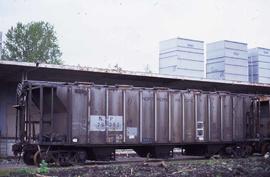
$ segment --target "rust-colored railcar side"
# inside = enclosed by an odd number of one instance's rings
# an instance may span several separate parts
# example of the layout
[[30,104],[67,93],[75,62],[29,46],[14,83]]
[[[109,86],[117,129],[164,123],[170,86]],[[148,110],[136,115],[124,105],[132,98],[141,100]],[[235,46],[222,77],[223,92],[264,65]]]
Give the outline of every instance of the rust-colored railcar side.
[[[261,111],[264,117],[269,117],[269,100],[266,95],[262,103],[260,99],[261,95],[237,94],[225,92],[208,92],[197,90],[176,90],[165,88],[143,88],[121,85],[115,86],[97,85],[86,83],[65,83],[30,81],[24,81],[18,93],[18,114],[17,125],[20,130],[17,135],[21,142],[14,145],[13,149],[15,153],[24,152],[24,161],[29,164],[36,163],[42,158],[62,164],[67,163],[72,159],[76,161],[83,161],[87,159],[99,159],[103,160],[112,158],[116,148],[133,148],[140,156],[169,157],[174,147],[181,147],[186,154],[197,155],[210,155],[216,153],[238,154],[246,155],[258,149],[253,142],[259,142],[263,144],[265,149],[270,148],[268,139],[270,132],[266,129],[270,122],[265,119],[260,120]],[[268,99],[268,113],[266,105]]]

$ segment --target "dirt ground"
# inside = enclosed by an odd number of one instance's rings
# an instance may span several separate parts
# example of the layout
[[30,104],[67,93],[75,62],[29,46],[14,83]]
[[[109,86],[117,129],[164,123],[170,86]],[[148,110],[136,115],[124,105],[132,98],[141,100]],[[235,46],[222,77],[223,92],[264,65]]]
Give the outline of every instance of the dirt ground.
[[146,162],[148,161],[141,162],[121,164],[92,165],[80,166],[76,166],[61,168],[48,168],[48,173],[42,174],[38,174],[40,168],[32,167],[20,166],[21,164],[16,168],[7,168],[7,166],[4,167],[0,160],[0,176],[12,176],[16,177],[35,176],[47,176],[70,177],[100,177],[104,176],[117,177],[150,177],[155,176],[162,177],[191,176],[195,176],[220,177],[240,176],[265,177],[270,177],[270,158],[266,159],[261,156],[259,157],[253,157],[242,159],[220,159],[198,160],[179,161],[161,162]]

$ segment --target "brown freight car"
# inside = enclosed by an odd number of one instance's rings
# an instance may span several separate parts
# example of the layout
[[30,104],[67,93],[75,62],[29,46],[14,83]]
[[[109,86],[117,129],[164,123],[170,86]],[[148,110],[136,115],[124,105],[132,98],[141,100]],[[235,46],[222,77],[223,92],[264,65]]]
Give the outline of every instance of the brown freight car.
[[269,107],[269,97],[251,94],[237,94],[225,92],[208,92],[197,90],[174,90],[166,88],[142,88],[123,85],[108,86],[104,85],[95,85],[91,83],[69,83],[34,81],[25,81],[18,86],[17,95],[17,127],[16,132],[17,142],[13,147],[14,154],[22,154],[25,164],[39,163],[41,159],[62,165],[66,164],[83,162],[88,159],[99,160],[105,160],[113,158],[115,149],[124,148],[134,149],[138,155],[164,158],[171,157],[173,148],[177,147],[182,148],[186,155],[204,155],[208,156],[219,153],[237,156],[246,156],[253,152],[259,152],[269,150],[269,139],[270,131],[268,126],[270,122]]

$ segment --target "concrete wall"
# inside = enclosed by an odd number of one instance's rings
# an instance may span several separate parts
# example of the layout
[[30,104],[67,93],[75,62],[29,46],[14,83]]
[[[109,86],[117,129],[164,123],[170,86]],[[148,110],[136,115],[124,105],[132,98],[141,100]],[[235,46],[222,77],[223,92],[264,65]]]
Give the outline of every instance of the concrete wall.
[[16,112],[15,108],[11,107],[16,103],[16,91],[17,83],[3,82],[1,82],[0,89],[0,155],[1,157],[6,156],[11,156],[12,154],[11,150],[11,146],[14,141],[15,137],[16,123]]

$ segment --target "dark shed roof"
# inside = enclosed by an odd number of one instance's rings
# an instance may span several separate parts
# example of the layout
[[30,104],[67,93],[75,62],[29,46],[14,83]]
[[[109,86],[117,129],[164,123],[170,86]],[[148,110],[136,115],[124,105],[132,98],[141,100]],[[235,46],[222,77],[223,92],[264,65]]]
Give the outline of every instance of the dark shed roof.
[[270,94],[270,84],[253,84],[245,82],[226,81],[222,81],[205,79],[196,79],[184,77],[176,76],[164,75],[153,73],[149,73],[139,72],[120,70],[104,69],[88,67],[74,66],[62,65],[40,64],[38,66],[34,63],[19,62],[9,61],[4,61],[0,60],[0,81],[13,82],[17,82],[21,81],[23,73],[27,73],[29,79],[34,80],[51,81],[72,82],[76,81],[87,82],[93,82],[97,84],[107,84],[111,85],[118,84],[123,84],[144,87],[166,87],[180,89],[198,89],[210,91],[227,91],[241,93],[253,93]]

